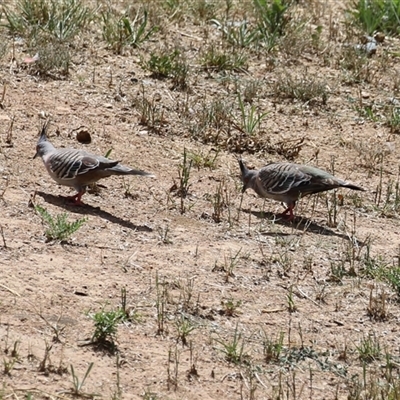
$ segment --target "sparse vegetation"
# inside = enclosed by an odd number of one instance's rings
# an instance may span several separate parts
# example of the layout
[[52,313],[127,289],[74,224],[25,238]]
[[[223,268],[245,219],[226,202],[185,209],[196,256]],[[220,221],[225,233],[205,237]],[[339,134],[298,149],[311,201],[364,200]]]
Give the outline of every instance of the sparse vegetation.
[[284,333],[282,332],[280,333],[276,339],[274,339],[270,337],[264,332],[263,349],[263,351],[266,363],[272,362],[276,362],[280,360],[281,354],[283,350]]
[[166,78],[172,78],[173,88],[184,89],[188,88],[188,78],[189,68],[178,49],[176,49],[172,52],[162,51],[159,53],[151,53],[149,61],[142,61],[142,67],[151,72],[155,78],[159,79]]
[[92,17],[92,13],[89,7],[86,6],[82,0],[64,0],[60,1],[52,0],[18,0],[15,11],[7,7],[4,8],[4,13],[6,20],[6,26],[12,34],[18,34],[29,38],[33,38],[46,34],[62,42],[64,42],[72,39],[86,27]]
[[222,308],[221,310],[221,314],[225,315],[230,317],[237,316],[237,310],[239,306],[240,308],[241,302],[240,300],[228,299],[230,300],[222,301],[221,304]]
[[238,101],[240,110],[240,119],[238,125],[242,131],[250,136],[256,134],[259,128],[262,121],[267,115],[269,113],[263,113],[257,112],[256,108],[253,104],[248,108],[246,108],[244,103],[239,93],[238,97]]
[[260,34],[259,29],[249,27],[248,22],[244,21],[237,23],[233,23],[230,21],[224,23],[214,19],[212,21],[215,25],[222,33],[225,40],[232,46],[244,48],[249,47],[254,44],[259,40]]
[[268,50],[272,50],[278,43],[278,39],[284,35],[287,26],[290,20],[289,15],[289,10],[292,0],[274,0],[270,1],[264,0],[254,0],[254,4],[255,12],[257,17],[258,29],[260,33],[260,39],[264,47]]
[[73,394],[77,396],[83,395],[82,394],[81,390],[93,367],[94,363],[92,361],[88,366],[88,367],[81,381],[80,379],[79,379],[75,372],[73,365],[71,364],[70,368],[73,381]]
[[139,11],[134,15],[132,20],[127,13],[121,17],[118,13],[111,10],[108,10],[102,14],[103,38],[108,44],[117,54],[121,54],[125,47],[129,46],[136,48],[146,41],[159,29],[155,26],[148,27],[148,15],[147,10]]
[[187,346],[188,344],[188,335],[196,329],[196,325],[187,317],[185,317],[182,313],[177,319],[175,322],[176,327],[177,331],[177,335],[178,341],[181,341],[183,346]]
[[191,185],[189,181],[190,181],[191,170],[192,168],[193,160],[188,157],[188,154],[185,148],[183,152],[182,163],[178,166],[179,185],[177,188],[177,194],[180,198],[180,212],[183,214],[186,210],[186,206],[184,200],[189,194],[189,189]]
[[193,162],[193,166],[197,168],[199,170],[202,168],[207,168],[211,170],[217,169],[216,168],[216,163],[219,152],[219,150],[216,150],[212,148],[206,153],[202,151],[197,152],[195,151],[188,151],[188,156]]
[[236,364],[240,364],[246,361],[248,357],[247,352],[246,354],[245,347],[246,341],[242,334],[239,330],[238,324],[237,323],[231,340],[225,340],[221,338],[214,339],[220,346],[219,350],[225,355],[227,361]]
[[298,78],[286,72],[280,75],[275,85],[275,91],[276,95],[285,98],[295,99],[308,104],[318,103],[325,105],[329,97],[329,93],[325,83],[313,76],[307,71],[304,71]]
[[38,59],[32,66],[32,72],[45,77],[64,78],[69,75],[71,62],[71,55],[69,46],[63,43],[52,41],[39,40],[34,47],[38,55]]
[[142,85],[142,91],[141,95],[133,100],[132,105],[137,110],[139,117],[139,123],[144,126],[146,126],[149,130],[157,133],[161,133],[164,125],[165,125],[164,112],[162,108],[158,103],[158,99],[154,96],[150,99],[145,93],[145,89]]
[[398,296],[400,297],[400,269],[399,267],[395,267],[386,271],[385,276],[386,279]]
[[216,45],[212,44],[206,49],[202,55],[201,60],[201,64],[205,70],[210,72],[214,71],[218,72],[225,71],[243,71],[246,69],[247,57],[243,52],[239,50],[237,51],[233,49],[219,49]]
[[359,355],[360,360],[367,363],[377,360],[381,357],[381,347],[379,338],[374,334],[370,334],[372,335],[367,335],[362,337],[359,342],[356,346],[356,349]]
[[95,329],[91,339],[91,342],[95,345],[103,349],[106,349],[114,353],[116,348],[116,343],[115,343],[118,326],[126,317],[126,313],[121,309],[107,311],[103,308],[102,310],[91,315],[92,321],[93,319]]
[[[0,345],[1,379],[0,398],[140,398],[151,400],[168,398],[269,399],[399,399],[400,389],[397,323],[400,317],[400,262],[399,229],[400,211],[399,0],[346,1],[246,0],[154,0],[150,1],[18,0],[3,2],[0,8],[0,117],[3,127],[0,131]],[[58,148],[76,147],[154,173],[156,179],[135,176],[113,177],[89,186],[87,203],[75,208],[57,196],[65,191],[54,183],[40,160],[30,161],[37,140],[35,127],[50,118],[54,125],[51,140]],[[240,156],[251,170],[277,160],[317,166],[367,190],[357,193],[344,188],[299,199],[293,223],[281,218],[282,205],[243,190],[238,162]],[[92,168],[97,161],[87,158],[71,169]],[[91,140],[82,140],[81,132],[90,132]],[[277,190],[290,183],[289,177]]]
[[65,213],[57,215],[56,218],[52,217],[49,213],[44,207],[38,205],[34,207],[36,211],[48,227],[45,231],[45,234],[48,241],[64,241],[77,231],[87,220],[86,218],[82,218],[72,222],[67,222],[68,214]]
[[[212,218],[216,223],[220,223],[222,220],[222,216],[227,208],[229,213],[230,198],[228,190],[224,181],[217,185],[215,193],[211,195],[210,201],[211,201],[213,208]],[[230,221],[230,215],[229,217],[229,223]]]
[[398,0],[354,0],[350,3],[352,8],[348,10],[348,12],[356,23],[369,35],[371,35],[378,31],[395,35],[399,33],[400,3]]

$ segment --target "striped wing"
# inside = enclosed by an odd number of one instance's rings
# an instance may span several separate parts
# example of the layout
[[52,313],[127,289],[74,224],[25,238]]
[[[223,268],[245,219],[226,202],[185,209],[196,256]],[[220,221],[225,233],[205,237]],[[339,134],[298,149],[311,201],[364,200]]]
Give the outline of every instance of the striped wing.
[[295,193],[310,192],[313,190],[307,190],[312,178],[312,176],[300,170],[295,164],[283,163],[272,163],[262,168],[259,173],[259,178],[265,190],[272,195],[292,195]]
[[100,163],[98,159],[88,153],[82,151],[71,149],[64,150],[60,150],[53,154],[49,160],[50,170],[61,180],[70,180],[75,179],[79,175],[85,174],[98,167]]

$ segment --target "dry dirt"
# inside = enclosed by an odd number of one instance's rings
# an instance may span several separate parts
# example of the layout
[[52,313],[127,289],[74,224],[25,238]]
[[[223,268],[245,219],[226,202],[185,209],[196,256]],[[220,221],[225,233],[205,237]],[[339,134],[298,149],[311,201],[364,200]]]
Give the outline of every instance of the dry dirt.
[[[71,365],[81,381],[90,363],[95,363],[81,390],[81,396],[132,399],[261,399],[280,398],[345,399],[363,370],[357,347],[371,333],[380,341],[383,357],[366,365],[367,374],[380,376],[387,352],[398,362],[400,308],[395,292],[384,282],[363,277],[361,272],[367,248],[374,259],[392,266],[399,262],[399,216],[397,211],[383,214],[374,202],[382,171],[383,198],[389,184],[397,179],[399,163],[399,137],[383,124],[360,118],[349,98],[369,104],[393,96],[393,75],[399,71],[399,59],[390,56],[385,72],[376,60],[377,76],[369,82],[347,85],[341,80],[343,72],[340,67],[322,62],[322,54],[309,51],[294,57],[251,55],[247,71],[226,74],[208,73],[198,66],[198,55],[207,40],[221,40],[218,31],[208,24],[195,25],[189,20],[167,20],[168,44],[178,42],[186,51],[192,73],[189,92],[171,90],[171,81],[156,79],[140,66],[140,56],[145,56],[167,37],[163,33],[130,54],[114,55],[97,34],[82,49],[77,45],[69,77],[63,81],[36,76],[33,66],[22,63],[29,54],[20,42],[1,60],[2,82],[7,87],[1,111],[0,190],[5,192],[1,198],[0,279],[0,375],[3,382],[0,398],[73,398]],[[297,207],[297,218],[292,224],[275,217],[283,208],[278,202],[260,200],[252,191],[241,195],[237,154],[220,147],[215,169],[192,167],[184,214],[174,185],[178,185],[184,150],[199,154],[212,154],[216,147],[191,137],[188,128],[201,102],[225,97],[235,102],[235,80],[258,81],[257,107],[267,114],[260,131],[274,142],[305,138],[305,143],[295,161],[331,170],[331,160],[334,156],[335,174],[367,189],[361,195],[340,189],[344,204],[338,207],[337,226],[329,226],[327,201],[332,195],[304,198]],[[56,147],[76,147],[102,155],[112,148],[111,158],[156,174],[156,178],[110,178],[103,181],[99,193],[87,193],[83,198],[85,207],[72,207],[59,196],[73,193],[69,188],[57,186],[47,174],[41,159],[32,160],[43,115],[51,117],[50,139]],[[276,98],[271,85],[285,68],[291,72],[306,70],[327,82],[330,96],[326,105],[306,106],[300,102]],[[121,289],[126,289],[128,306],[141,318],[118,325],[115,354],[86,343],[95,330],[91,316],[102,309],[115,311],[121,304]],[[31,203],[42,206],[53,216],[66,212],[69,222],[86,216],[87,222],[64,243],[46,242],[44,224]],[[131,104],[144,92],[149,99],[156,98],[164,119],[162,129],[157,133],[140,124],[140,111]],[[294,358],[281,363],[267,362],[262,348],[266,336],[276,342],[282,331],[284,346]],[[386,150],[382,169],[378,163],[368,169],[353,143],[363,143],[372,151]],[[250,166],[259,167],[269,161],[286,160],[283,156],[262,151],[242,154]],[[222,346],[231,343],[236,332],[245,355],[239,364],[227,361]],[[385,292],[386,319],[377,322],[367,313],[372,300],[379,298]],[[324,2],[319,22],[342,24],[343,16],[334,10],[335,2]],[[226,202],[220,223],[214,222],[212,199],[221,184]],[[355,276],[344,275],[340,281],[332,280],[332,265],[340,265],[342,259],[347,272],[354,266]],[[178,327],[185,318],[195,329],[188,335],[186,347],[179,338]],[[92,134],[92,143],[86,146],[75,141],[75,132],[82,126]],[[340,50],[345,40],[340,28],[336,37],[326,43],[329,51]],[[371,63],[397,41],[385,42]],[[164,304],[162,333],[157,307]],[[7,363],[16,360],[8,375],[5,371]],[[234,305],[233,316],[226,312],[230,302]],[[13,117],[12,137],[6,140]]]

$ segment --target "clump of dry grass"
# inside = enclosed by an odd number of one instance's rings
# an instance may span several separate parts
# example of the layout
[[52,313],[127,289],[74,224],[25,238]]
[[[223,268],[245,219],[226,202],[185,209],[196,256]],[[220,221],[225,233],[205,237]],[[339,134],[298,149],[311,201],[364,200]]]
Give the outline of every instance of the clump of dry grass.
[[306,69],[301,75],[297,76],[293,74],[287,73],[278,74],[276,81],[273,86],[274,92],[276,95],[282,98],[286,98],[300,101],[309,105],[313,105],[317,104],[326,105],[328,99],[330,94],[326,83],[311,74]]

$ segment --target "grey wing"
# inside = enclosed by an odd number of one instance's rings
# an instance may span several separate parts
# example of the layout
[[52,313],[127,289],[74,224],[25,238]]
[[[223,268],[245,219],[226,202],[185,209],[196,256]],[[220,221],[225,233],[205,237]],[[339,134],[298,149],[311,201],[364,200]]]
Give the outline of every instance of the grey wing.
[[51,156],[50,163],[50,168],[53,173],[60,179],[65,180],[70,180],[74,179],[78,176],[86,173],[98,167],[99,161],[93,156],[88,153],[82,151],[71,149],[67,149],[58,151]]
[[302,190],[302,189],[310,184],[311,176],[301,171],[294,164],[270,164],[261,169],[259,173],[259,178],[265,190],[269,193],[275,195],[286,195],[293,191],[297,192]]

